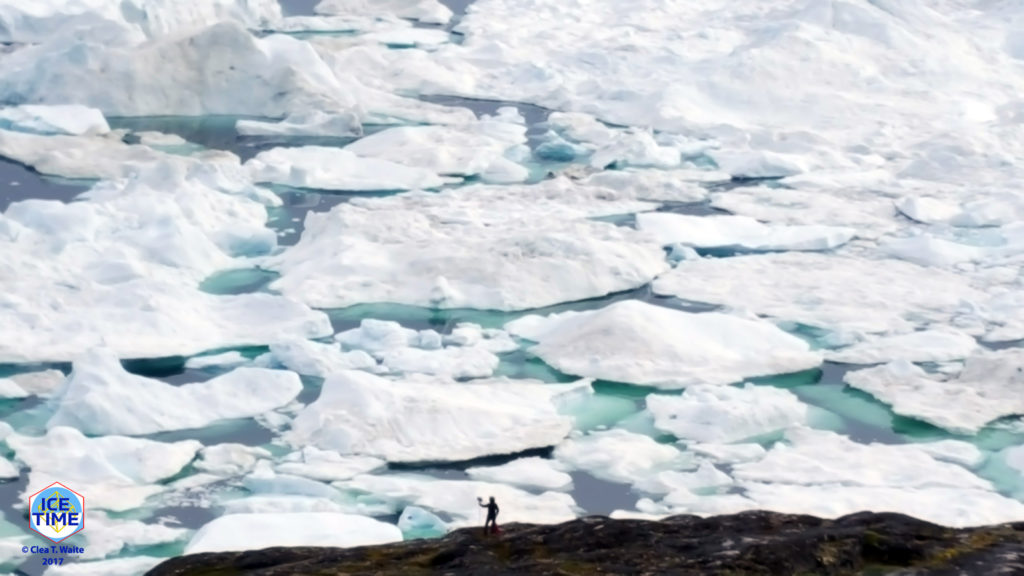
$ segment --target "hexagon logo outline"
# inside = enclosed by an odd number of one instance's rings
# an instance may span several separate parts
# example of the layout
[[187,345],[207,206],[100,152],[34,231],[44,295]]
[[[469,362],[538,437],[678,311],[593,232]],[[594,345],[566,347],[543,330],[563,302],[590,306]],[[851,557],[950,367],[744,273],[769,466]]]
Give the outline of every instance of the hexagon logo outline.
[[[56,544],[61,542],[74,535],[79,533],[84,529],[85,507],[85,497],[60,482],[53,483],[31,495],[28,499],[30,528],[38,534]],[[77,526],[68,523],[69,513],[77,513]],[[65,510],[63,501],[65,498],[69,501]],[[76,528],[64,534],[63,531],[73,527]],[[77,506],[73,499],[68,496],[77,497]],[[44,494],[48,491],[53,491],[53,494]],[[50,534],[57,534],[56,538]]]

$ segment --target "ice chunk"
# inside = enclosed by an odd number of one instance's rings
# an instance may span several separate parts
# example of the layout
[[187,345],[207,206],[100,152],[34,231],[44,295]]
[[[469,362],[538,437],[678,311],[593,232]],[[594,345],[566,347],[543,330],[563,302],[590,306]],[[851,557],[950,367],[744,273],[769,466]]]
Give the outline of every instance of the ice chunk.
[[4,480],[15,479],[20,476],[19,468],[9,460],[3,457],[0,457],[0,479]]
[[646,400],[648,410],[654,417],[656,427],[681,439],[709,443],[732,443],[786,429],[792,426],[806,423],[809,409],[790,391],[772,387],[747,384],[744,388],[700,385],[687,388],[681,396],[649,395]]
[[328,113],[318,110],[309,110],[296,112],[279,121],[240,120],[236,121],[236,130],[241,135],[272,136],[304,136],[337,137],[359,136],[363,134],[359,116],[353,112]]
[[947,222],[951,220],[961,212],[956,205],[934,198],[919,196],[906,196],[895,201],[895,206],[902,214],[915,221],[929,224]]
[[[77,288],[53,284],[41,301],[21,310],[24,301],[17,301],[14,310],[0,313],[0,362],[67,361],[83,351],[104,344],[122,358],[152,358],[173,355],[190,356],[206,350],[266,344],[288,334],[302,338],[322,337],[332,333],[327,315],[285,298],[268,294],[250,294],[235,296],[212,296],[191,288],[160,282],[134,280],[110,286],[92,284]],[[11,295],[0,294],[0,303],[7,304]],[[35,314],[45,319],[45,325],[38,325]],[[83,317],[91,319],[88,325],[82,326]]]
[[610,170],[598,172],[589,176],[580,182],[586,185],[604,187],[628,194],[639,199],[663,201],[690,202],[694,203],[707,200],[709,190],[700,184],[715,178],[715,173],[692,170]]
[[847,486],[870,486],[908,489],[936,487],[988,490],[992,489],[991,484],[958,465],[937,460],[918,445],[860,444],[835,433],[804,428],[789,430],[786,434],[787,443],[775,445],[762,460],[736,465],[733,470],[733,477],[744,482],[769,482],[775,484],[808,485],[835,484]]
[[809,226],[770,226],[744,216],[695,216],[667,213],[643,213],[636,216],[637,229],[650,234],[662,244],[667,245],[678,243],[704,249],[722,249],[757,252],[793,250],[822,251],[839,247],[853,238],[855,231],[848,228],[815,225]]
[[579,187],[562,179],[531,186],[471,186],[439,193],[410,193],[388,198],[360,199],[338,206],[325,214],[309,213],[301,241],[265,263],[283,274],[270,287],[321,308],[344,307],[363,302],[389,302],[437,308],[470,308],[504,310],[522,310],[600,296],[641,286],[669,267],[659,246],[642,239],[636,231],[582,218],[642,209],[650,205],[625,199],[607,189]]
[[271,362],[281,365],[300,374],[322,378],[341,371],[350,370],[364,370],[375,371],[378,365],[375,359],[364,351],[358,350],[343,353],[337,345],[294,339],[271,344],[269,353]]
[[390,16],[415,20],[431,24],[447,24],[453,15],[452,11],[437,0],[376,0],[372,2],[364,1],[353,2],[344,0],[322,0],[316,7],[316,12],[320,14],[352,17],[357,16],[371,16],[377,18]]
[[131,556],[122,558],[88,562],[72,562],[58,566],[54,566],[47,569],[44,576],[135,576],[146,573],[150,570],[166,560],[166,558],[149,556]]
[[970,200],[958,205],[947,201],[929,197],[907,196],[896,200],[896,206],[899,211],[911,219],[928,224],[948,224],[964,227],[983,227],[1009,225],[1024,219],[1024,202],[1017,193],[990,194],[983,198]]
[[459,379],[488,377],[492,375],[500,363],[498,356],[480,347],[449,347],[439,350],[424,350],[413,348],[405,348],[388,351],[382,355],[382,363],[391,373],[419,373],[432,374]]
[[399,381],[389,381],[367,373],[350,371],[334,374],[325,381],[320,397],[297,416],[285,438],[295,446],[313,445],[345,454],[376,456],[394,462],[458,461],[496,454],[508,454],[555,445],[569,433],[572,420],[557,413],[552,399],[581,385],[557,386],[499,380],[460,384],[440,378]]
[[345,512],[344,506],[327,498],[314,498],[291,495],[260,495],[230,500],[222,503],[225,514],[281,514],[302,513]]
[[372,319],[362,319],[359,328],[355,328],[336,334],[334,339],[346,348],[364,351],[377,356],[390,350],[415,346],[419,339],[418,333],[414,330],[402,327],[398,322]]
[[44,437],[31,437],[14,434],[5,440],[15,452],[17,459],[26,464],[30,470],[26,495],[46,486],[56,477],[88,495],[90,508],[122,511],[140,507],[147,497],[162,492],[166,487],[155,484],[178,473],[193,460],[202,444],[193,440],[168,443],[117,436],[88,438],[74,428],[60,427],[49,429]]
[[506,464],[497,466],[468,468],[466,472],[471,479],[489,482],[509,484],[529,489],[556,490],[565,490],[572,486],[572,477],[566,473],[552,460],[536,457],[528,457],[514,460]]
[[[47,398],[65,382],[65,375],[59,370],[50,369],[45,371],[24,373],[15,375],[7,379],[13,383],[28,394]],[[4,435],[0,433],[0,440]]]
[[[868,332],[906,331],[928,321],[944,323],[950,320],[961,300],[981,301],[986,297],[961,276],[892,259],[875,260],[807,252],[792,252],[682,261],[677,267],[654,282],[653,289],[658,294],[671,295],[688,300],[745,308],[762,315],[832,330],[856,330]],[[921,285],[928,285],[930,290],[920,290]]]
[[779,178],[799,174],[807,170],[799,157],[767,151],[741,150],[722,150],[709,153],[710,157],[714,160],[719,169],[736,178]]
[[652,167],[666,169],[677,167],[681,161],[680,151],[673,147],[660,145],[656,142],[652,133],[648,130],[628,129],[616,133],[610,141],[596,150],[590,158],[589,165],[594,168],[619,167]]
[[321,481],[332,481],[347,480],[359,474],[364,474],[385,466],[386,462],[378,458],[365,456],[343,456],[333,451],[321,450],[313,446],[308,446],[286,456],[275,466],[275,470],[279,473],[305,477]]
[[528,350],[550,365],[565,373],[614,381],[655,386],[666,389],[681,388],[702,383],[727,384],[755,376],[796,372],[813,368],[822,363],[820,354],[810,350],[807,343],[782,331],[770,323],[718,313],[691,313],[663,308],[635,300],[625,300],[595,311],[558,313],[547,317],[527,316],[507,324],[506,329],[512,333],[540,343]]
[[654,494],[666,494],[681,490],[691,491],[713,489],[729,486],[733,484],[732,477],[719,470],[712,464],[705,462],[700,464],[699,468],[693,472],[680,472],[672,470],[661,471],[641,480],[635,484],[637,490]]
[[1024,504],[991,491],[971,488],[953,488],[942,486],[860,486],[838,485],[805,486],[781,484],[746,483],[743,487],[747,496],[754,501],[749,508],[766,509],[793,514],[808,514],[829,519],[864,511],[901,513],[945,526],[962,527],[989,525],[1015,521],[1024,515]]
[[635,482],[658,471],[672,469],[689,464],[680,451],[671,445],[659,443],[647,436],[617,429],[591,433],[585,436],[568,439],[556,447],[554,454],[555,459],[571,468],[583,470],[597,477],[613,482],[628,483]]
[[911,237],[889,240],[881,246],[882,251],[894,257],[909,261],[924,266],[950,267],[962,262],[968,262],[978,260],[984,257],[987,251],[983,248],[956,243],[926,234],[922,234]]
[[870,394],[889,405],[896,413],[922,420],[955,433],[974,434],[992,421],[1005,416],[1024,414],[1024,400],[1019,391],[1024,384],[1024,349],[1007,349],[996,352],[979,353],[968,358],[958,376],[945,380],[929,375],[920,368],[906,361],[895,361],[885,365],[849,373],[843,378],[846,383]]
[[188,369],[194,369],[199,370],[214,367],[234,367],[248,362],[249,360],[240,353],[235,351],[218,354],[193,357],[186,361],[185,366]]
[[136,520],[112,519],[106,512],[94,512],[90,511],[88,515],[91,530],[83,532],[86,540],[85,551],[80,557],[84,559],[103,558],[119,554],[126,548],[135,548],[173,543],[185,539],[189,531],[183,528],[177,528],[158,523],[147,523]]
[[247,446],[235,443],[225,443],[204,447],[200,452],[200,457],[194,464],[196,469],[220,476],[237,476],[251,471],[260,459],[268,459],[273,456],[263,448]]
[[225,20],[208,27],[138,45],[57,37],[47,43],[26,48],[6,56],[0,75],[0,94],[8,99],[16,95],[18,101],[46,104],[79,104],[99,109],[107,116],[179,115],[194,116],[219,114],[279,118],[315,108],[329,114],[355,110],[357,102],[307,42],[278,34],[257,39],[237,22]]
[[365,506],[375,503],[396,514],[408,506],[413,505],[436,514],[443,514],[449,518],[448,529],[479,525],[480,508],[476,498],[486,500],[493,496],[502,509],[498,519],[500,523],[523,522],[534,524],[549,524],[565,522],[575,518],[577,508],[573,498],[568,494],[551,491],[535,494],[502,484],[457,480],[447,480],[418,475],[391,475],[380,476],[363,475],[346,482],[338,483],[339,488],[352,492]]
[[385,191],[430,188],[439,188],[444,182],[432,171],[415,167],[408,167],[386,160],[358,156],[348,150],[317,146],[304,146],[292,148],[276,148],[262,152],[245,164],[254,181],[275,183],[304,188],[351,191]]
[[714,444],[704,443],[702,444],[692,444],[688,446],[688,450],[698,455],[708,457],[714,462],[726,465],[757,460],[766,455],[766,451],[760,444]]
[[443,536],[447,531],[447,527],[443,521],[435,515],[426,510],[416,506],[408,506],[403,510],[398,522],[398,526],[406,539],[438,537]]
[[186,554],[264,549],[269,547],[292,546],[318,546],[351,547],[384,544],[403,540],[399,527],[363,516],[344,514],[320,513],[296,513],[292,514],[232,514],[219,517],[200,528],[184,550]]
[[172,430],[201,428],[220,420],[252,417],[282,406],[294,399],[303,388],[296,373],[255,368],[240,368],[205,382],[176,386],[126,373],[113,351],[95,348],[76,359],[73,370],[64,386],[54,395],[58,408],[47,424],[48,428],[70,426],[92,435],[139,435]]
[[17,399],[29,397],[31,395],[26,391],[13,380],[5,378],[0,378],[0,399]]
[[[44,135],[18,132],[0,129],[0,155],[31,167],[41,173],[69,178],[92,179],[107,179],[126,178],[161,162],[174,162],[184,165],[193,164],[197,161],[186,157],[178,157],[141,145],[126,144],[112,135],[98,136]],[[221,154],[217,161],[232,162],[232,157]]]
[[852,364],[872,364],[888,362],[899,359],[911,362],[943,362],[962,359],[972,354],[978,347],[976,340],[970,336],[954,330],[944,329],[934,329],[869,339],[839,350],[826,352],[826,359],[832,362]]
[[9,108],[0,108],[0,128],[17,131],[48,135],[56,134],[77,135],[105,134],[111,130],[101,111],[92,108],[76,105],[42,106],[36,105],[23,105]]
[[915,445],[937,460],[954,463],[968,468],[975,469],[985,461],[987,457],[978,447],[973,444],[958,440],[949,439],[922,443]]
[[256,463],[254,470],[243,479],[243,486],[250,492],[256,494],[288,495],[293,496],[311,497],[319,499],[332,500],[339,496],[337,490],[328,484],[305,477],[279,473],[274,470],[270,462],[266,460],[261,460]]
[[497,180],[486,177],[499,169],[504,170],[503,164],[510,162],[506,154],[516,147],[526,144],[526,127],[519,124],[493,120],[461,125],[441,126],[406,126],[390,128],[363,138],[347,146],[344,150],[362,158],[383,160],[442,175],[470,176],[481,175],[487,180],[508,183],[525,181],[529,173],[524,168],[512,173],[518,177]]

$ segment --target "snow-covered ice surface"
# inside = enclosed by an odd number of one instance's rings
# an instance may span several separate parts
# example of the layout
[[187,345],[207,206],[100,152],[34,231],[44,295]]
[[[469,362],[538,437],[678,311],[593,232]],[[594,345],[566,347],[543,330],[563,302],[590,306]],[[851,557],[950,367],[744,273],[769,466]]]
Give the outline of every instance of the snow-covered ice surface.
[[672,389],[701,383],[726,384],[752,377],[797,372],[817,367],[821,362],[821,354],[811,351],[807,343],[764,321],[714,312],[694,313],[667,309],[628,299],[599,310],[584,312],[566,312],[545,317],[527,316],[508,324],[505,329],[523,338],[539,343],[528,350],[562,372],[586,377]]
[[[292,372],[243,367],[205,382],[174,386],[127,373],[111,350],[97,349],[86,353],[76,360],[71,375],[53,397],[58,406],[47,427],[72,426],[89,435],[141,435],[165,431],[205,427],[220,420],[253,417],[284,405],[294,399],[302,389],[298,376]],[[120,405],[119,399],[127,396],[137,396],[128,408]]]
[[220,517],[201,528],[186,547],[185,552],[190,554],[206,552],[215,552],[258,549],[280,546],[326,546],[349,547],[388,543],[402,540],[402,534],[397,526],[362,516],[342,514],[318,513],[297,513],[293,514],[231,514]]
[[554,445],[567,436],[571,428],[571,420],[557,412],[555,402],[559,395],[572,393],[586,384],[557,386],[499,380],[462,384],[436,377],[392,381],[364,372],[347,371],[334,374],[326,380],[319,398],[298,414],[285,438],[296,447],[311,445],[352,455],[376,456],[394,462],[462,461],[490,455],[510,454]]
[[57,479],[88,497],[94,530],[76,538],[89,557],[46,573],[134,574],[183,551],[277,545],[346,545],[438,535],[480,521],[476,497],[496,496],[504,521],[559,522],[587,513],[642,517],[765,509],[833,516],[864,510],[903,512],[951,526],[1024,519],[1021,353],[1024,336],[1024,99],[1024,7],[1014,2],[799,0],[622,3],[614,0],[476,0],[470,5],[429,0],[325,0],[299,14],[273,0],[0,0],[0,207],[0,308],[0,476],[11,479],[0,503],[0,566],[19,569],[24,496]]
[[847,374],[845,379],[848,384],[872,395],[891,406],[894,412],[919,419],[956,433],[967,434],[976,433],[988,423],[1001,417],[1024,414],[1024,397],[1020,394],[1024,383],[1024,349],[1009,349],[996,352],[982,352],[967,358],[961,371],[955,377],[945,378],[928,374],[919,367],[904,360],[898,360],[884,365]]
[[586,218],[644,209],[648,205],[605,189],[578,186],[559,179],[538,185],[520,186],[472,186],[437,193],[412,193],[391,197],[356,200],[337,206],[327,214],[308,213],[302,238],[297,245],[267,260],[267,266],[283,274],[270,287],[316,307],[341,307],[359,303],[386,302],[430,307],[522,310],[606,295],[642,286],[668,268],[661,248],[631,230]]

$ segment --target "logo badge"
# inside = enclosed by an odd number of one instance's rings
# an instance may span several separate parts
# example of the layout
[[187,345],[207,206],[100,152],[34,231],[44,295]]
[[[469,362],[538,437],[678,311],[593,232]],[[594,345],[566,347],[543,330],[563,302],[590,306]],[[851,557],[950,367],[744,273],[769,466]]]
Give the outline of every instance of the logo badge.
[[59,482],[55,482],[29,497],[29,515],[31,528],[54,543],[58,543],[79,532],[84,528],[84,497]]

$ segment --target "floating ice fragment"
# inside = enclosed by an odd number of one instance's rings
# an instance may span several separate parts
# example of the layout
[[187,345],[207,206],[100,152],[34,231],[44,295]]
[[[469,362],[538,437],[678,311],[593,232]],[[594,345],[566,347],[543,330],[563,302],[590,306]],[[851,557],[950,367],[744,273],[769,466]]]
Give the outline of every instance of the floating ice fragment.
[[232,514],[219,517],[199,529],[185,549],[185,554],[249,550],[286,546],[319,546],[350,547],[383,544],[402,540],[402,534],[397,526],[363,516],[332,513],[296,513],[292,514]]
[[284,405],[296,397],[303,387],[296,373],[255,368],[239,368],[229,373],[204,382],[176,386],[127,373],[111,350],[94,349],[76,359],[72,372],[64,385],[54,396],[57,409],[47,424],[48,428],[71,426],[91,435],[139,435],[174,430],[201,428],[220,420],[251,417]]
[[770,323],[719,313],[691,313],[664,308],[638,301],[625,300],[595,311],[558,313],[547,317],[527,316],[506,325],[508,332],[540,343],[529,350],[550,365],[565,373],[614,381],[654,386],[666,389],[681,388],[698,384],[728,384],[755,376],[797,372],[819,366],[821,355],[811,350],[807,343],[782,331]]

